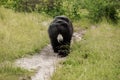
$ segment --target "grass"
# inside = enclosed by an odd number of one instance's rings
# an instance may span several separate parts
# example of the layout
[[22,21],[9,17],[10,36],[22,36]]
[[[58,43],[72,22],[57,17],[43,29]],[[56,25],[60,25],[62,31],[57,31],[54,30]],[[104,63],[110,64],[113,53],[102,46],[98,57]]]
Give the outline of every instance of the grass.
[[22,78],[26,76],[28,77],[33,74],[32,73],[31,71],[31,73],[26,70],[22,69],[18,67],[16,67],[9,62],[4,62],[6,63],[1,63],[0,68],[0,80],[20,80],[18,79]]
[[30,55],[34,54],[35,52],[39,52],[44,46],[48,44],[48,38],[47,31],[48,25],[50,21],[50,17],[49,19],[46,15],[42,15],[35,13],[21,13],[15,12],[11,10],[5,9],[1,7],[0,8],[0,80],[19,80],[17,79],[21,76],[28,75],[29,73],[29,72],[19,68],[12,66],[12,63],[15,59],[23,57],[27,55],[27,54]]
[[120,80],[120,44],[120,25],[112,25],[102,22],[104,23],[98,24],[100,25],[96,28],[94,29],[88,29],[82,41],[75,43],[72,46],[72,51],[70,55],[69,55],[65,61],[61,62],[61,66],[57,68],[57,69],[52,78],[50,79],[55,80]]
[[[90,29],[88,26],[92,25],[91,24],[89,20],[84,18],[83,20],[83,18],[79,21],[77,21],[73,22],[75,27],[75,31],[76,31],[80,28],[78,27],[87,28],[87,31],[82,41],[73,44],[72,46],[72,50],[71,54],[67,57],[66,61],[61,62],[61,66],[57,68],[57,71],[56,71],[51,79],[54,80],[120,80],[120,52],[120,36],[119,38],[120,30],[120,24],[116,25],[111,25],[107,23],[103,23],[99,24],[97,28]],[[23,57],[27,55],[31,55],[35,53],[40,51],[44,46],[48,44],[49,40],[48,39],[47,31],[48,25],[51,19],[47,16],[42,14],[32,13],[20,13],[0,7],[0,80],[18,80],[22,77],[24,77],[28,80],[29,80],[29,76],[33,74],[32,73],[18,67],[16,67],[12,64],[15,59]]]

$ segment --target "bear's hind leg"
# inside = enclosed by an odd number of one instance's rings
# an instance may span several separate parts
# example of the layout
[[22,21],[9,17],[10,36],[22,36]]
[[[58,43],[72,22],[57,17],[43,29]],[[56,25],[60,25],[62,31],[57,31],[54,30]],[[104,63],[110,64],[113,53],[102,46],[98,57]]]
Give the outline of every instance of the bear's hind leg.
[[54,52],[57,53],[58,53],[59,48],[59,44],[56,38],[55,40],[51,40],[52,47]]

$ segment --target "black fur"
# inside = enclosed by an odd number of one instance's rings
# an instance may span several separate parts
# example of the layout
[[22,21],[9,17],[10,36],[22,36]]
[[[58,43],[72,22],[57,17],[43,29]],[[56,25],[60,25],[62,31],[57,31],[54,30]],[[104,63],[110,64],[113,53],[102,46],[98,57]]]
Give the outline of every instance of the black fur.
[[[48,32],[50,38],[51,44],[55,53],[57,53],[61,56],[67,56],[70,52],[70,48],[71,40],[73,32],[73,27],[72,23],[67,17],[63,16],[59,16],[55,17],[55,18],[51,23],[49,27]],[[61,34],[63,37],[63,41],[59,43],[57,39],[58,34]]]

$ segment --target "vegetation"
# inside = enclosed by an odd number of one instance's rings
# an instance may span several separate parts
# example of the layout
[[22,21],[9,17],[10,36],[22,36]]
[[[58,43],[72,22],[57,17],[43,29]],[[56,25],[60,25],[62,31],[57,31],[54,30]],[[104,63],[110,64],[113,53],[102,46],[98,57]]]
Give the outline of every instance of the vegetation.
[[111,21],[115,23],[117,23],[118,18],[118,14],[117,10],[119,10],[118,6],[119,7],[120,7],[120,3],[119,5],[120,1],[116,0],[112,1],[114,0],[85,0],[83,3],[85,8],[89,11],[89,18],[90,18],[94,21],[98,22],[102,20],[103,16],[109,23]]
[[[26,56],[28,54],[30,55],[41,50],[44,46],[48,44],[47,27],[46,23],[47,24],[50,22],[46,15],[41,15],[34,13],[15,13],[14,11],[5,9],[4,8],[0,8],[0,80],[13,80],[12,78],[16,78],[14,80],[19,80],[16,77],[20,76],[25,75],[26,71],[19,69],[21,68],[16,68],[12,66],[12,61],[18,58]],[[45,20],[46,22],[45,24],[44,22]]]
[[43,1],[39,0],[1,0],[1,5],[5,6],[7,8],[12,8],[14,10],[19,11],[23,11],[30,12],[35,11],[40,13],[44,13],[42,12],[49,14],[49,15],[55,17],[53,16],[60,15],[66,15],[71,18],[76,20],[80,19],[81,15],[80,16],[81,9],[85,9],[88,10],[89,14],[88,17],[94,21],[97,22],[101,21],[103,17],[107,19],[109,23],[111,20],[112,22],[117,23],[118,19],[118,13],[120,10],[120,1],[118,0],[71,0],[73,1],[65,0],[41,0]]
[[[51,20],[51,16],[53,17],[59,15],[65,15],[69,17],[73,22],[75,31],[82,27],[87,29],[87,32],[81,42],[75,43],[72,46],[72,50],[71,54],[67,57],[66,61],[62,62],[61,63],[61,67],[59,67],[55,73],[52,78],[52,80],[119,80],[120,78],[120,59],[119,61],[120,53],[119,55],[120,51],[119,49],[120,45],[120,36],[119,38],[120,30],[120,7],[120,1],[118,0],[64,0],[0,0],[0,80],[19,80],[20,77],[27,76],[28,79],[32,72],[29,72],[20,68],[13,66],[12,64],[15,59],[23,57],[27,55],[31,55],[41,50],[49,42],[47,32],[47,27]],[[92,24],[97,24],[97,28],[95,28],[91,29],[90,25],[94,25]],[[115,24],[110,24],[112,23],[117,23]],[[103,23],[98,23],[98,22],[102,22]]]
[[120,30],[120,26],[115,26],[117,27],[112,26],[107,23],[100,23],[97,28],[92,29],[88,29],[87,32],[82,40],[82,41],[75,43],[72,47],[72,51],[70,55],[69,55],[65,61],[61,62],[61,66],[57,69],[52,78],[52,80],[119,80],[120,78],[120,53],[120,48],[119,50],[120,44],[120,36],[119,38]]

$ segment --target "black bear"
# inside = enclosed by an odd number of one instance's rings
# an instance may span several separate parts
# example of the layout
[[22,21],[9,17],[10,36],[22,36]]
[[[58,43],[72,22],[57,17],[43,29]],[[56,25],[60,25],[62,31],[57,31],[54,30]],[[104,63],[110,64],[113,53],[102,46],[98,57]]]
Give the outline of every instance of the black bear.
[[57,53],[62,57],[63,57],[67,56],[70,52],[70,48],[71,40],[73,33],[73,27],[72,23],[67,17],[63,16],[59,16],[55,17],[55,18],[51,23],[48,29],[48,32],[50,39],[52,47],[55,53]]

